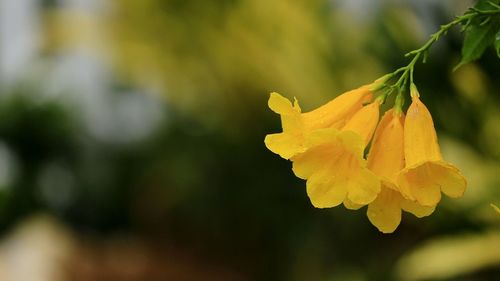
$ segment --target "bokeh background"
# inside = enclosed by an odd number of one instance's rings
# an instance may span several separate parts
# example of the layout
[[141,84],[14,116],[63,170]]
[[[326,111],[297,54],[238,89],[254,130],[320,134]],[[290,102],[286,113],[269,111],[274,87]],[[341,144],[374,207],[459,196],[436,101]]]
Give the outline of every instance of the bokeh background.
[[353,212],[340,207],[326,210],[313,209],[305,193],[305,182],[293,176],[291,164],[264,148],[264,135],[280,131],[279,118],[266,107],[270,90],[299,99],[304,109],[312,109],[348,89],[363,85],[407,63],[404,53],[424,43],[428,35],[472,5],[473,1],[435,0],[394,1],[327,0],[0,0],[0,281],[119,280],[302,280],[349,281],[378,280],[500,280],[500,217],[489,205],[500,201],[500,61],[490,49],[481,60],[451,72],[459,59],[462,36],[456,28],[433,47],[428,64],[418,64],[415,77],[423,99],[433,114],[445,158],[459,166],[470,182],[465,196],[458,200],[444,199],[432,216],[420,220],[406,213],[398,230],[390,235],[381,234],[367,220],[365,210]]

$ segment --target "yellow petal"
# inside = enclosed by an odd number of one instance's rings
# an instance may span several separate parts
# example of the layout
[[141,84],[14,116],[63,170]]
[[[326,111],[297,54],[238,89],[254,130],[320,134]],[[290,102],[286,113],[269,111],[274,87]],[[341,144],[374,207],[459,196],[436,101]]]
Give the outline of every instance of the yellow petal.
[[360,159],[356,161],[361,161],[363,150],[362,142],[359,136],[351,132],[340,132],[332,128],[332,129],[317,130],[309,135],[305,147],[308,150],[304,153],[299,154],[292,158],[293,164],[292,169],[297,177],[304,179],[306,179],[312,175],[315,171],[319,171],[331,166],[338,160],[335,159],[340,159],[346,155],[348,155],[344,157]]
[[289,100],[282,96],[278,93],[274,92],[272,92],[268,101],[268,105],[270,109],[279,114],[293,114],[298,111],[300,114],[300,108],[296,103],[297,108],[295,108]]
[[348,187],[348,198],[352,203],[356,204],[365,205],[370,203],[376,198],[380,191],[380,181],[377,176],[370,171],[366,168],[358,168],[358,169],[350,171],[345,180]]
[[457,198],[462,197],[465,191],[467,183],[465,177],[460,173],[459,169],[452,165],[446,162],[442,161],[443,162],[439,162],[440,170],[435,172],[439,172],[443,178],[441,188],[442,192],[448,196],[452,198]]
[[264,142],[268,149],[286,159],[288,159],[296,154],[304,151],[303,146],[304,141],[303,130],[303,125],[301,119],[301,110],[296,100],[294,105],[287,99],[277,93],[272,92],[268,101],[268,106],[275,112],[281,115],[283,133],[273,134],[267,135]]
[[[380,183],[377,177],[365,167],[366,163],[362,156],[363,150],[363,146],[360,137],[351,132],[339,132],[325,130],[321,130],[312,134],[314,141],[310,142],[316,144],[305,152],[292,158],[293,162],[293,170],[296,175],[301,178],[308,179],[307,186],[309,196],[314,206],[322,208],[336,206],[340,204],[338,200],[344,201],[346,192],[352,203],[365,205],[374,200],[380,189]],[[344,194],[344,198],[339,199],[340,194]]]
[[423,206],[414,201],[409,200],[402,198],[401,204],[401,208],[405,211],[411,213],[417,217],[420,218],[427,216],[428,216],[434,212],[435,208],[436,207],[424,206]]
[[387,187],[383,186],[380,192],[377,197],[373,202],[368,205],[367,215],[371,223],[378,228],[380,232],[387,233],[392,233],[397,228],[400,223],[401,219],[401,211],[400,202],[402,199],[401,195],[397,192]]
[[442,159],[432,118],[430,113],[426,107],[417,96],[412,96],[412,103],[408,109],[404,127],[404,143],[406,166],[410,166],[427,161],[437,161]]
[[281,115],[281,118],[283,130],[285,132],[292,130],[301,130],[301,110],[296,99],[293,106],[290,101],[279,94],[273,91],[270,95],[268,102],[269,108],[275,112]]
[[356,133],[361,136],[364,141],[364,144],[367,145],[370,141],[379,119],[379,110],[380,102],[376,101],[364,107],[357,111],[353,116],[346,124],[342,129],[344,131],[352,131]]
[[395,178],[398,172],[404,168],[403,130],[404,119],[404,115],[398,116],[392,108],[384,114],[376,130],[369,154],[368,159],[368,168],[378,176],[389,179],[395,182]]
[[325,168],[327,166],[331,165],[331,159],[329,156],[333,154],[333,148],[329,145],[323,144],[325,145],[319,145],[307,150],[306,152],[298,155],[292,158],[293,162],[292,169],[296,176],[302,179],[307,179],[315,172]]
[[266,136],[264,141],[267,148],[271,151],[275,153],[280,155],[283,159],[288,159],[297,154],[304,151],[303,143],[304,141],[302,135],[296,135],[284,133],[279,133],[277,134],[270,134]]
[[433,161],[420,164],[405,168],[398,176],[398,184],[403,195],[408,199],[417,201],[420,205],[427,206],[434,206],[441,200],[441,191],[451,197],[458,197],[464,194],[466,183],[465,179],[456,168],[443,161]]
[[341,183],[337,182],[335,177],[330,176],[327,172],[314,173],[308,180],[306,187],[308,196],[310,200],[314,207],[319,208],[326,208],[333,207],[337,206],[343,202],[346,196],[347,192],[347,186]]
[[390,233],[396,229],[401,220],[401,209],[411,213],[420,218],[429,215],[434,211],[434,207],[427,207],[406,199],[398,192],[392,182],[383,180],[382,183],[381,191],[373,202],[369,204],[367,214],[369,219],[381,232]]
[[346,118],[351,115],[362,107],[363,103],[372,98],[372,94],[370,90],[370,85],[366,85],[361,87],[344,93],[340,95],[326,104],[312,111],[303,114],[303,120],[307,127],[311,130],[322,128],[330,127],[334,124],[341,124],[339,121]]
[[346,118],[350,118],[353,114],[361,108],[363,103],[372,98],[372,94],[369,89],[368,85],[343,94],[326,104],[310,112],[302,113],[297,101],[295,100],[294,105],[287,99],[277,93],[271,93],[268,103],[269,107],[275,112],[280,113],[283,131],[282,135],[277,134],[273,134],[266,137],[265,144],[270,150],[284,158],[288,159],[305,150],[304,145],[305,138],[312,132],[319,129],[330,128],[340,128],[344,126],[346,122]]
[[365,205],[373,201],[377,196],[380,191],[380,183],[375,175],[366,169],[360,169],[353,173],[353,171],[345,172],[336,172],[336,168],[332,167],[330,169],[315,173],[307,180],[307,193],[313,205],[318,208],[323,208],[334,207],[348,199],[348,206]]
[[347,198],[343,201],[343,205],[344,205],[346,209],[353,210],[357,210],[363,207],[365,205],[359,204],[354,203]]

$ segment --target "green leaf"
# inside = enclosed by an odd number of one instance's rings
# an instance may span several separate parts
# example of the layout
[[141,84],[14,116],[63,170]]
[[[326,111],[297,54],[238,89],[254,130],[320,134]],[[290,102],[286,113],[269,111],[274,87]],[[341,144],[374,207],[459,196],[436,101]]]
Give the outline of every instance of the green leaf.
[[482,25],[478,22],[473,23],[467,28],[462,49],[462,58],[459,64],[454,68],[456,69],[465,64],[480,58],[488,46],[492,45],[496,41],[496,36],[500,29],[500,21],[497,17],[490,20],[490,21]]
[[474,5],[474,9],[475,8],[482,10],[491,9],[492,7],[490,3],[488,2],[491,2],[497,4],[497,5],[500,4],[500,0],[480,0]]

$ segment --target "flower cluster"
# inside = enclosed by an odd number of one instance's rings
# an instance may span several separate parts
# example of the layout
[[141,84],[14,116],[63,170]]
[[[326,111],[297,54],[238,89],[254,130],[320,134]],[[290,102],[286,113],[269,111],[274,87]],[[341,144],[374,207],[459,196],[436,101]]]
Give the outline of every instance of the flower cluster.
[[[375,96],[383,82],[378,80],[370,84],[347,92],[311,112],[303,113],[296,99],[293,104],[287,99],[276,93],[271,93],[268,104],[270,108],[281,116],[283,132],[266,136],[265,143],[268,149],[293,163],[293,171],[297,177],[307,180],[306,187],[311,203],[318,208],[329,208],[343,204],[346,208],[356,210],[368,204],[367,215],[371,223],[384,233],[392,233],[400,223],[402,210],[409,212],[418,217],[431,215],[441,198],[441,193],[454,198],[462,196],[466,186],[466,181],[457,168],[442,159],[432,118],[426,106],[420,101],[418,92],[414,86],[411,93],[412,101],[405,115],[399,106],[386,111],[379,122],[380,106],[385,99],[384,95]],[[369,152],[364,156],[369,145]]]

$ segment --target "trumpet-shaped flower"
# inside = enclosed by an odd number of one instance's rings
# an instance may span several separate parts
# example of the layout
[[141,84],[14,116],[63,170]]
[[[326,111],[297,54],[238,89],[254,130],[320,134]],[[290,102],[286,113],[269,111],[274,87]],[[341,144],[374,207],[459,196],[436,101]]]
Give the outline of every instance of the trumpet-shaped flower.
[[[394,231],[400,223],[402,210],[412,213],[418,217],[430,215],[435,208],[422,206],[415,202],[405,199],[400,193],[395,183],[398,172],[404,168],[404,152],[403,137],[404,131],[403,127],[405,118],[403,114],[392,109],[385,113],[378,126],[374,137],[368,159],[368,168],[381,178],[381,191],[377,196],[375,200],[368,205],[367,215],[371,223],[378,228],[381,232],[390,233]],[[361,206],[351,205],[346,205],[346,207],[355,209]]]
[[364,149],[371,138],[378,121],[380,104],[378,100],[360,109],[354,115],[340,130],[332,128],[317,130],[309,134],[305,143],[306,151],[292,158],[294,173],[299,177],[307,180],[307,193],[313,205],[318,208],[334,207],[342,203],[365,205],[373,201],[380,191],[380,182],[376,175],[366,168],[366,161],[363,157]]
[[404,150],[406,165],[404,169],[399,173],[397,181],[401,192],[405,197],[411,200],[415,200],[420,204],[426,206],[434,206],[440,201],[442,192],[450,197],[455,198],[462,196],[466,187],[466,181],[457,168],[443,160],[438,143],[433,121],[429,111],[426,107],[420,100],[415,88],[412,94],[412,102],[408,110],[404,126]]
[[281,115],[283,133],[270,134],[266,136],[265,143],[268,149],[288,160],[295,155],[306,151],[306,136],[310,133],[317,129],[330,128],[340,129],[345,125],[347,120],[356,112],[361,109],[364,103],[368,102],[373,98],[370,89],[373,84],[369,84],[347,92],[337,97],[326,104],[310,112],[303,113],[296,99],[293,105],[289,100],[276,93],[271,93],[268,103],[269,107],[275,112]]

